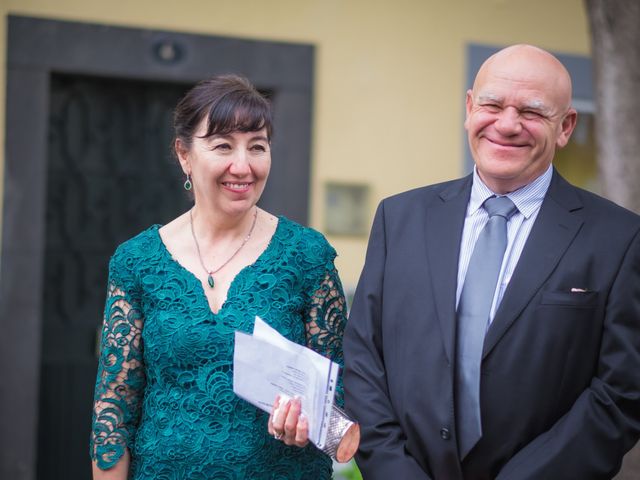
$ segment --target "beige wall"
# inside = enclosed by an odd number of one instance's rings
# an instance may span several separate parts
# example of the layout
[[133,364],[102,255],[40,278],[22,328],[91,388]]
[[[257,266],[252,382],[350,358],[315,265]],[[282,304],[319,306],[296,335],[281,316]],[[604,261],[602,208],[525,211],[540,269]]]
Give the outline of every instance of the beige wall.
[[[462,172],[463,144],[462,132],[466,45],[470,43],[497,45],[525,42],[563,53],[588,54],[588,27],[582,0],[207,0],[164,1],[160,0],[0,0],[0,13],[148,28],[262,39],[311,43],[316,46],[316,84],[312,159],[311,224],[323,230],[323,186],[326,181],[364,182],[371,186],[370,220],[378,201],[385,196],[414,187],[459,176]],[[329,238],[340,254],[337,264],[345,286],[355,286],[364,258],[366,239]],[[0,49],[0,61],[6,61],[6,25],[4,21],[0,26],[0,37],[5,47]],[[0,106],[4,111],[5,75],[0,77]],[[4,118],[0,117],[0,143],[4,146]]]

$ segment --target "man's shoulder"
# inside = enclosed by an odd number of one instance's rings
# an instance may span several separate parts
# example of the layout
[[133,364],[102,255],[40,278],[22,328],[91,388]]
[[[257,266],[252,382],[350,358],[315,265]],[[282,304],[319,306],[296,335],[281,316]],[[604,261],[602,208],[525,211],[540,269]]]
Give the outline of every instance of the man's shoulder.
[[427,205],[434,202],[440,202],[447,197],[451,195],[455,195],[460,193],[472,184],[469,176],[457,179],[438,183],[416,188],[390,196],[384,199],[382,203],[391,208],[397,208],[406,205],[415,205],[415,201]]
[[637,228],[640,224],[640,216],[637,214],[617,204],[612,201],[597,194],[571,184],[562,178],[559,183],[561,188],[572,192],[577,200],[577,203],[572,200],[565,201],[567,197],[560,197],[553,193],[549,192],[552,197],[572,210],[578,210],[593,223],[608,225],[621,224],[625,224]]

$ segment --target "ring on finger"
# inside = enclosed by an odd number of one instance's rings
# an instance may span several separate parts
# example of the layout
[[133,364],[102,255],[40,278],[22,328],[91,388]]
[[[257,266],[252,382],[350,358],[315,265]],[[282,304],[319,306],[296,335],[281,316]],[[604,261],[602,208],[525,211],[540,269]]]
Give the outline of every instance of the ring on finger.
[[281,440],[283,436],[283,433],[281,433],[275,432],[274,434],[274,438],[277,440]]

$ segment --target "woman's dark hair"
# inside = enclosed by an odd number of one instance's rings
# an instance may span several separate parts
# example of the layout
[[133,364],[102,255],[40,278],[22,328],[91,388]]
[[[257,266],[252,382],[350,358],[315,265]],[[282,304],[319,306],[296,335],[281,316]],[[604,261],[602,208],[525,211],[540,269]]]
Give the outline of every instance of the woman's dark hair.
[[205,138],[215,135],[225,135],[236,131],[245,132],[252,132],[266,129],[267,137],[270,142],[272,134],[272,114],[270,102],[256,90],[254,86],[244,77],[237,75],[221,75],[200,82],[185,94],[176,107],[174,113],[174,124],[175,138],[180,140],[186,148],[190,149],[192,141],[201,122],[207,118],[207,131],[201,138]]

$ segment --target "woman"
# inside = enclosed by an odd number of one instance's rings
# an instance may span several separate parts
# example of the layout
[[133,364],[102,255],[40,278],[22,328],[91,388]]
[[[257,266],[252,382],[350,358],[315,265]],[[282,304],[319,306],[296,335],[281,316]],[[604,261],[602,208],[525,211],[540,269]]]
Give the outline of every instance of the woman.
[[[163,227],[155,225],[118,247],[111,260],[102,339],[102,350],[96,385],[91,449],[94,479],[330,479],[331,459],[307,442],[307,425],[298,400],[291,400],[269,426],[267,415],[234,395],[232,387],[233,338],[236,330],[252,332],[255,315],[261,317],[288,338],[305,345],[342,364],[342,335],[345,324],[345,301],[334,262],[335,252],[320,233],[256,207],[270,172],[271,109],[269,103],[242,77],[221,75],[196,85],[178,104],[174,118],[176,154],[186,179],[183,188],[193,192],[195,206]],[[338,404],[343,400],[341,387],[336,395]]]

